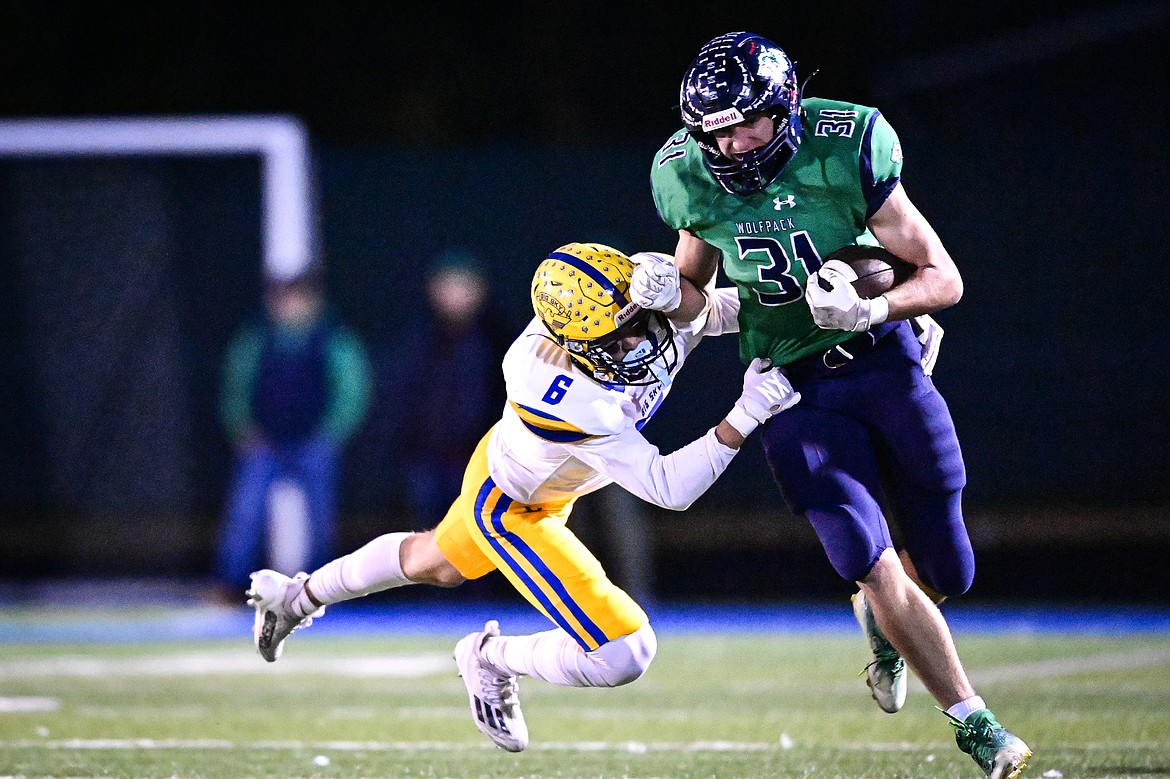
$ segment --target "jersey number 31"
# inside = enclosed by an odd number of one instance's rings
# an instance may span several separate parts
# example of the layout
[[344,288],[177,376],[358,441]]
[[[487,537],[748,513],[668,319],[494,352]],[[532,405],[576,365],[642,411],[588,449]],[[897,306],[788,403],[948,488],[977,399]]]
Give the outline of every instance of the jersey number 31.
[[[737,236],[736,240],[740,259],[755,264],[759,281],[765,288],[774,283],[779,291],[771,292],[758,288],[754,291],[761,305],[770,306],[784,305],[801,299],[804,293],[802,281],[793,274],[793,260],[778,239],[771,237],[749,236]],[[806,230],[790,234],[792,257],[803,266],[805,279],[820,268],[822,262]]]

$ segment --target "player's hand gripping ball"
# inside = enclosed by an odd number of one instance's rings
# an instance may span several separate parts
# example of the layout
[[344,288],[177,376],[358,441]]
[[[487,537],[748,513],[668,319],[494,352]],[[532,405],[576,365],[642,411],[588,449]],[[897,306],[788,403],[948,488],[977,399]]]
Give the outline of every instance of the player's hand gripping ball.
[[856,277],[851,283],[860,298],[872,299],[888,291],[902,282],[913,272],[914,266],[898,257],[884,248],[873,246],[847,245],[823,257],[825,262],[836,260],[848,265]]
[[826,255],[820,269],[808,276],[805,298],[814,322],[823,329],[836,329],[854,332],[862,332],[885,321],[889,312],[888,301],[881,295],[911,274],[913,266],[899,259],[884,249],[851,245]]

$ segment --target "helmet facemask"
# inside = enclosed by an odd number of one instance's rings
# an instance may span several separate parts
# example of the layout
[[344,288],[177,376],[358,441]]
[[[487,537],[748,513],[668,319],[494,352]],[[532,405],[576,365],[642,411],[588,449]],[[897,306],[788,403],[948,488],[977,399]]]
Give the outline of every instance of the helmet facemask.
[[773,116],[774,128],[773,137],[767,144],[733,158],[725,156],[720,150],[714,138],[699,143],[706,164],[722,187],[731,194],[744,197],[761,191],[778,178],[794,155],[800,143],[801,120],[799,113],[792,116],[776,112]]
[[[673,330],[660,312],[643,309],[632,319],[610,335],[590,341],[564,340],[562,344],[572,358],[596,380],[605,384],[620,386],[642,386],[660,382],[669,383],[671,373],[677,365],[677,351]],[[643,340],[634,348],[619,358],[620,342],[632,336],[642,336]]]

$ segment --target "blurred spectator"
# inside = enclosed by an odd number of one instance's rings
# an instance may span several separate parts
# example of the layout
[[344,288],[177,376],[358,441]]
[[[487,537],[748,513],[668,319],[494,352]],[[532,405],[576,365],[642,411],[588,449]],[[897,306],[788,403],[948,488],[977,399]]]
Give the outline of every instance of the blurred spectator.
[[[251,571],[269,566],[281,540],[291,541],[278,565],[287,574],[315,568],[334,556],[340,472],[344,447],[362,423],[370,404],[371,380],[367,354],[360,339],[324,297],[322,275],[318,269],[286,281],[270,281],[265,288],[265,315],[242,323],[227,350],[223,370],[220,403],[224,428],[235,450],[234,469],[228,489],[224,522],[218,541],[214,572],[219,586],[218,597],[241,603]],[[291,515],[302,520],[299,535],[283,523]]]
[[611,484],[578,499],[572,518],[574,531],[602,562],[611,579],[640,603],[652,603],[655,597],[654,584],[653,527],[645,503],[618,485]]
[[406,480],[407,499],[413,530],[432,529],[444,516],[453,499],[460,493],[464,468],[481,437],[498,418],[505,401],[504,381],[500,366],[505,351],[519,328],[511,329],[492,302],[490,284],[476,256],[467,250],[453,249],[438,254],[427,272],[426,308],[419,308],[407,325],[393,366],[394,378],[392,385],[398,428],[391,445],[399,451]]

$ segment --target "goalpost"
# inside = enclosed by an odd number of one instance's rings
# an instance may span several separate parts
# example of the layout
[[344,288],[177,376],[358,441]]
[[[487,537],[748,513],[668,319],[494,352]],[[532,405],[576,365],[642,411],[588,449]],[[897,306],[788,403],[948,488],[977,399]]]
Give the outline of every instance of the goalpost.
[[[47,222],[31,256],[20,259],[23,298],[9,303],[22,313],[26,341],[23,381],[44,411],[30,435],[47,464],[42,471],[20,473],[48,479],[48,501],[64,519],[41,535],[58,535],[51,553],[28,533],[12,530],[25,556],[48,554],[84,569],[159,567],[169,569],[186,564],[202,539],[190,516],[203,487],[192,461],[198,459],[198,441],[207,425],[199,425],[188,383],[193,369],[182,362],[192,340],[174,311],[182,293],[159,243],[159,190],[139,177],[126,189],[107,196],[86,186],[103,186],[108,180],[99,175],[77,179],[77,195],[53,204],[61,223]],[[299,118],[280,115],[203,115],[186,117],[21,118],[0,120],[0,161],[221,159],[232,157],[258,161],[260,273],[270,279],[291,279],[319,259],[318,221],[309,134]],[[99,233],[111,228],[114,261],[93,265],[81,251],[58,240],[60,234]],[[143,194],[143,213],[120,217]],[[30,230],[29,221],[45,213],[26,216],[19,229]],[[106,225],[100,220],[111,215],[118,224]],[[126,232],[141,220],[141,232]],[[296,534],[278,533],[285,540]]]
[[167,118],[61,118],[0,120],[0,157],[123,156],[162,155],[180,156],[254,154],[261,158],[262,218],[262,249],[265,272],[279,278],[293,277],[311,262],[315,227],[308,132],[299,120],[286,116],[195,116]]

